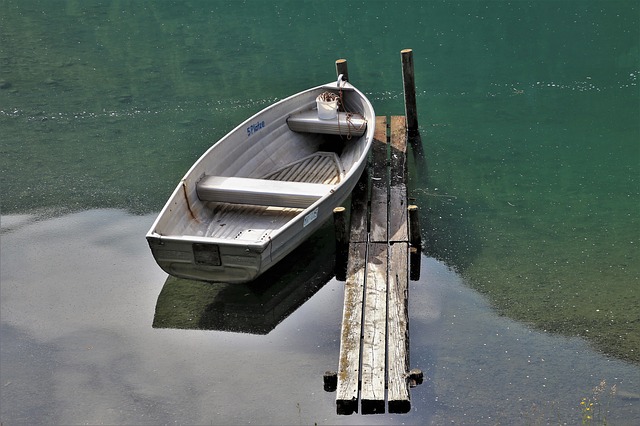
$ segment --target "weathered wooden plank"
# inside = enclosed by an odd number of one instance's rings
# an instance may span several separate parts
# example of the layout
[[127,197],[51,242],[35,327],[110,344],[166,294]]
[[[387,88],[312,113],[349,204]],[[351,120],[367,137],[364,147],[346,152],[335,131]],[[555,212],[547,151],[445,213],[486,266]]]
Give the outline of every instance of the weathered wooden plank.
[[407,374],[409,366],[408,305],[408,253],[409,249],[408,238],[408,223],[406,177],[406,152],[407,134],[405,117],[394,115],[391,119],[390,142],[390,194],[389,241],[396,241],[389,244],[389,282],[388,335],[387,339],[388,355],[388,401],[389,411],[395,413],[404,413],[410,410],[409,384]]
[[374,139],[386,144],[387,142],[387,125],[388,125],[386,116],[376,116],[376,126],[374,134]]
[[[373,168],[370,203],[370,254],[367,265],[367,287],[365,297],[365,321],[363,329],[364,336],[363,349],[363,381],[362,408],[363,412],[384,412],[384,406],[386,381],[386,320],[388,251],[387,246],[388,228],[388,122],[385,116],[385,120],[378,120],[376,126],[377,132],[374,142],[372,160]],[[365,372],[370,372],[371,376],[367,376]]]
[[406,149],[407,137],[405,121],[405,117],[401,116],[391,116],[390,141],[390,163],[389,224],[388,235],[389,241],[407,241],[408,237],[407,222],[407,210],[406,169]]
[[407,137],[406,118],[405,116],[391,116],[390,121],[390,143],[393,148],[401,152],[406,152]]
[[406,154],[407,138],[406,121],[404,116],[392,116],[390,123],[390,186],[405,184],[406,180],[406,174],[407,170],[406,166],[407,158]]
[[388,172],[387,163],[388,159],[387,128],[386,117],[376,117],[376,129],[372,149],[372,164],[370,208],[371,215],[370,220],[369,242],[387,242],[388,200]]
[[351,199],[350,222],[351,229],[349,239],[350,242],[355,242],[366,243],[368,240],[368,208],[369,186],[369,166],[363,172],[357,184],[352,192]]
[[372,186],[371,191],[371,199],[370,228],[369,238],[370,242],[386,242],[388,239],[388,189],[375,186]]
[[351,243],[349,249],[349,257],[347,271],[347,277],[345,285],[343,315],[341,334],[340,356],[339,358],[336,402],[338,414],[350,414],[358,411],[358,400],[360,365],[360,354],[362,330],[362,318],[364,294],[365,272],[365,263],[367,246],[363,243]]
[[407,204],[407,193],[405,185],[398,185],[400,186],[391,187],[389,191],[389,206],[390,204],[388,223],[388,242],[404,242],[408,241],[408,212],[406,202]]
[[372,184],[384,187],[387,187],[388,178],[386,178],[387,173],[388,145],[387,133],[388,129],[387,117],[381,116],[383,117],[376,117],[376,125],[372,147],[372,169],[374,173],[372,176]]
[[388,252],[386,243],[370,243],[368,247],[368,253],[365,292],[365,307],[363,321],[362,363],[362,378],[361,401],[363,414],[378,413],[383,413],[385,409],[385,382],[386,360],[386,333],[387,311],[387,274]]
[[387,117],[376,117],[376,127],[374,135],[374,139],[372,145],[372,168],[377,175],[372,176],[373,184],[386,187],[388,180],[387,178],[379,179],[387,175],[386,171],[388,158],[388,137],[387,133],[388,129]]
[[409,370],[409,346],[408,323],[408,254],[409,246],[407,242],[391,244],[389,250],[389,277],[388,330],[387,342],[388,352],[388,405],[390,413],[405,413],[409,411],[411,406],[410,402],[409,385],[407,374]]

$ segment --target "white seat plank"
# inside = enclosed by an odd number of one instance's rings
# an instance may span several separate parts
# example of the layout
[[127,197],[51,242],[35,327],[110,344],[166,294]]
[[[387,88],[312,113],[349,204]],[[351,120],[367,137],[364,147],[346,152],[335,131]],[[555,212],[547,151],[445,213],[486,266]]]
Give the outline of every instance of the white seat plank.
[[196,188],[198,197],[204,201],[211,201],[241,204],[247,204],[284,207],[305,208],[309,206],[332,190],[334,186],[314,183],[294,182],[236,177],[204,176],[197,184]]

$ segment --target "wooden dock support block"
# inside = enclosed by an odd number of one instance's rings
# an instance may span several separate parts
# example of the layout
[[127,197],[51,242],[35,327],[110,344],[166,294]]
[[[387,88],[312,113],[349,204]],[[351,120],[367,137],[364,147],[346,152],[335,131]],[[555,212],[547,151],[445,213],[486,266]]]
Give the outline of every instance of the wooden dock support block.
[[419,249],[421,248],[421,233],[419,217],[419,211],[418,206],[414,205],[410,205],[408,208],[409,218],[409,227],[410,235],[409,240],[411,245]]
[[409,391],[410,386],[407,375],[409,368],[408,304],[408,256],[409,246],[407,242],[395,243],[389,246],[388,313],[388,336],[387,340],[388,354],[388,407],[390,413],[407,413],[411,407]]
[[388,252],[386,243],[371,243],[369,247],[367,265],[365,292],[365,307],[363,320],[362,364],[362,378],[361,401],[363,414],[383,413],[385,408],[386,346],[387,300],[387,280]]
[[337,386],[337,372],[335,371],[326,371],[324,374],[323,378],[324,390],[327,392],[333,392],[336,390]]
[[410,246],[409,252],[410,272],[410,281],[417,281],[420,279],[421,269],[421,254],[420,250],[416,247]]
[[346,221],[346,208],[341,206],[334,208],[333,213],[336,243],[343,245],[348,244],[348,231]]
[[346,216],[346,209],[343,207],[336,207],[333,211],[335,239],[335,257],[335,269],[336,279],[340,281],[346,281],[346,274],[348,255],[348,245],[349,241],[348,232],[348,228]]

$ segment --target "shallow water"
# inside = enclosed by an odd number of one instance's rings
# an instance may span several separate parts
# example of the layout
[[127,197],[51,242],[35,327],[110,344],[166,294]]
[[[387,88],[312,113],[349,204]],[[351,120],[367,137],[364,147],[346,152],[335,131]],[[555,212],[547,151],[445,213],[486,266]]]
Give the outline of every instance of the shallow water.
[[[42,221],[30,216],[3,216],[1,288],[2,338],[1,352],[2,420],[8,424],[78,424],[82,423],[133,424],[151,423],[228,424],[381,424],[504,423],[562,421],[572,425],[581,419],[580,399],[593,396],[592,390],[602,379],[619,390],[615,397],[605,393],[601,403],[611,424],[630,424],[639,414],[640,369],[636,366],[595,353],[582,339],[560,337],[538,332],[506,318],[497,316],[484,298],[466,286],[457,273],[432,258],[422,257],[421,278],[410,285],[411,366],[421,368],[429,379],[411,391],[413,410],[407,415],[336,416],[335,394],[323,391],[322,374],[337,367],[343,292],[341,282],[327,276],[300,298],[302,305],[290,311],[287,297],[266,312],[260,324],[255,313],[269,300],[255,303],[261,293],[247,288],[223,299],[228,305],[217,321],[200,321],[212,313],[205,301],[215,299],[212,287],[186,282],[188,290],[172,297],[173,306],[164,306],[170,281],[154,262],[144,240],[138,237],[150,226],[154,215],[134,216],[119,210],[91,210]],[[326,275],[326,264],[312,262],[307,270]],[[164,314],[174,324],[159,324],[158,316]],[[273,320],[279,305],[286,312]]]
[[[411,161],[411,194],[421,209],[425,246],[422,279],[413,285],[410,302],[412,364],[423,369],[433,379],[412,391],[415,411],[399,418],[368,416],[366,422],[441,423],[449,419],[466,424],[543,418],[582,419],[578,403],[603,379],[628,393],[611,400],[611,412],[623,425],[638,417],[640,349],[639,226],[640,186],[639,8],[636,1],[456,2],[241,2],[3,1],[0,22],[0,194],[2,212],[1,409],[3,423],[97,423],[186,422],[359,423],[362,417],[335,418],[333,397],[318,386],[322,371],[334,368],[342,303],[340,282],[311,285],[302,301],[260,314],[275,316],[260,336],[216,331],[187,331],[190,309],[210,328],[220,327],[218,289],[185,286],[168,279],[153,263],[143,236],[177,181],[210,144],[253,113],[279,98],[334,78],[334,59],[348,58],[351,80],[370,97],[378,115],[403,114],[399,50],[413,47],[423,156]],[[299,274],[324,276],[327,266],[320,262]],[[286,274],[276,294],[290,294]],[[238,290],[220,290],[228,300],[240,298]],[[183,311],[169,310],[172,299],[185,303]],[[177,321],[164,325],[156,314],[163,313]],[[255,296],[258,304],[270,298],[268,293]]]

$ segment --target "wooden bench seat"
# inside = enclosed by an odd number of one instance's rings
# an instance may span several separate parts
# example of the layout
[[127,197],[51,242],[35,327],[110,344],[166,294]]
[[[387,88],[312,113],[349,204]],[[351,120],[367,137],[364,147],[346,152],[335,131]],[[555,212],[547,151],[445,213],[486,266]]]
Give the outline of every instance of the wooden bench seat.
[[205,175],[196,185],[196,191],[200,200],[242,204],[246,204],[283,207],[306,208],[331,191],[334,187],[333,185],[260,179],[233,177],[209,176]]
[[338,116],[333,119],[319,119],[317,110],[313,109],[293,114],[287,118],[287,122],[289,129],[295,132],[329,134],[357,137],[361,136],[365,133],[367,122],[360,114],[355,114],[343,112],[338,112]]

